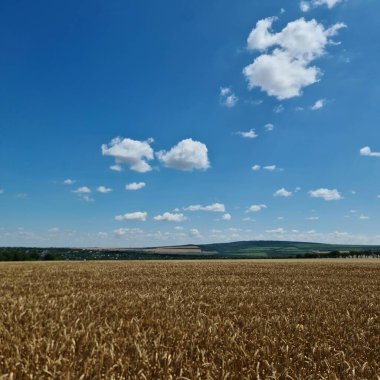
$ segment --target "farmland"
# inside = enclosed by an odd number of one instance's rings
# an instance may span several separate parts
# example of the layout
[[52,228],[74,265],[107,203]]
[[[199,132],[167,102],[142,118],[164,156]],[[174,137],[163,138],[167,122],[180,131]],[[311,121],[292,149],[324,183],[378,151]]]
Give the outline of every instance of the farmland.
[[380,375],[380,261],[375,259],[329,260],[203,261],[113,261],[0,263],[0,379],[284,379],[378,379]]

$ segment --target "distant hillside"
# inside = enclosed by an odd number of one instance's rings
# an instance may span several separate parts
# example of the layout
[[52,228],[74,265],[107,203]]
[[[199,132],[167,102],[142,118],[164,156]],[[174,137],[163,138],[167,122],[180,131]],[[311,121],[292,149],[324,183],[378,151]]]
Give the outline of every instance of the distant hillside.
[[131,260],[180,259],[239,259],[294,258],[333,257],[368,256],[380,257],[380,246],[344,245],[281,241],[242,241],[237,242],[196,245],[138,248],[19,248],[0,248],[0,261],[58,260]]

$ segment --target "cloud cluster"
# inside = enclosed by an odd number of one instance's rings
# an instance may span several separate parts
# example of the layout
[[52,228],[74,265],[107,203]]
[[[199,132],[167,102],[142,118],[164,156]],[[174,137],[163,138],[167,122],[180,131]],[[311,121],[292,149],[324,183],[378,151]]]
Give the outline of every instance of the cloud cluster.
[[[247,48],[251,51],[258,51],[262,53],[249,65],[244,68],[243,73],[247,80],[250,89],[258,87],[269,95],[281,100],[292,98],[302,94],[302,89],[319,81],[321,74],[320,68],[310,65],[313,61],[325,54],[327,46],[333,43],[331,37],[335,36],[341,28],[346,27],[342,22],[326,28],[315,20],[306,21],[303,17],[290,23],[278,33],[272,33],[272,24],[277,19],[273,17],[259,20],[247,39]],[[268,48],[274,48],[269,53]]]
[[[126,164],[134,171],[144,173],[153,170],[149,162],[153,160],[155,155],[152,147],[153,139],[149,139],[146,141],[133,140],[129,138],[124,138],[116,137],[108,144],[103,144],[101,148],[103,156],[112,156],[115,160],[115,165],[110,166],[110,169],[116,171],[122,171],[122,164]],[[208,150],[205,144],[189,138],[181,141],[168,151],[162,150],[156,153],[158,160],[166,167],[184,171],[205,170],[211,166],[208,157]]]
[[310,197],[315,198],[320,198],[325,200],[326,201],[334,201],[341,200],[342,196],[341,195],[337,189],[333,189],[322,188],[310,191],[309,192]]

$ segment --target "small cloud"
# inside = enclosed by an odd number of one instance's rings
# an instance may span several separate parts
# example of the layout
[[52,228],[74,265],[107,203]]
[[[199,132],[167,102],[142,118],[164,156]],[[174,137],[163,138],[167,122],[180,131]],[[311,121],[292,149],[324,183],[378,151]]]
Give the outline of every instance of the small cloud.
[[118,221],[146,221],[148,213],[144,211],[144,212],[139,211],[137,212],[128,213],[121,215],[119,215],[115,216],[115,220]]
[[361,220],[368,220],[371,218],[368,216],[364,215],[360,215],[359,218]]
[[106,193],[112,192],[112,189],[110,188],[108,188],[104,186],[100,186],[96,188],[97,192],[105,194]]
[[67,179],[63,181],[63,184],[66,185],[71,185],[75,183],[76,181],[72,179]]
[[284,234],[286,231],[282,228],[276,228],[278,229],[266,230],[266,233],[273,234]]
[[19,199],[24,199],[28,197],[28,194],[26,193],[18,193],[14,196]]
[[127,184],[125,187],[126,190],[134,191],[139,190],[146,186],[146,183],[144,182],[132,182],[134,183]]
[[47,231],[50,233],[57,233],[61,230],[57,227],[52,227],[54,228],[51,228]]
[[115,164],[116,165],[111,165],[110,168],[110,170],[117,171],[117,172],[121,172],[123,169],[121,165]]
[[376,157],[380,157],[380,152],[373,152],[369,146],[367,146],[360,149],[360,155],[365,156]]
[[237,132],[237,134],[244,138],[253,139],[258,137],[258,135],[253,128],[248,131],[241,131]]
[[277,114],[282,113],[285,109],[285,108],[281,103],[280,105],[276,106],[273,108],[273,112]]
[[197,205],[191,205],[183,209],[186,211],[201,211],[220,212],[225,212],[225,205],[220,203],[216,203],[205,206]]
[[222,220],[225,221],[230,221],[232,218],[231,214],[227,213],[226,213],[222,216]]
[[253,165],[252,168],[253,171],[259,171],[261,168],[261,166],[259,165]]
[[250,217],[246,217],[242,219],[243,221],[248,222],[256,222],[256,220]]
[[315,216],[313,216],[305,218],[306,220],[313,221],[319,220],[319,217]]
[[164,214],[155,216],[153,219],[156,221],[161,221],[178,222],[182,222],[187,220],[187,218],[181,213],[175,213],[165,212]]
[[267,130],[265,131],[273,131],[274,127],[274,125],[270,123],[267,124],[263,127]]
[[253,212],[255,213],[261,211],[262,209],[266,209],[268,207],[264,204],[259,204],[261,205],[251,205],[246,212]]
[[84,186],[77,188],[78,189],[72,191],[73,193],[82,194],[91,193],[91,189],[90,188],[86,186]]
[[0,195],[3,194],[4,194],[5,190],[2,188],[0,188]]
[[269,171],[275,171],[277,167],[276,165],[267,165],[269,166],[264,166],[263,169]]
[[229,108],[233,108],[237,103],[239,99],[238,98],[232,91],[231,88],[227,87],[221,87],[219,96],[220,98],[220,103],[224,106]]
[[312,0],[308,1],[306,0],[302,0],[299,5],[302,12],[307,12],[314,8],[321,6],[327,6],[327,8],[331,9],[339,3],[343,1],[344,0]]
[[292,194],[292,192],[288,191],[284,188],[282,188],[278,190],[273,194],[273,196],[278,197],[290,197]]
[[325,99],[322,99],[318,100],[309,108],[313,111],[319,110],[323,108],[325,105],[326,104],[326,100]]
[[189,235],[192,237],[197,238],[201,238],[202,236],[198,229],[194,228],[190,230]]
[[315,198],[321,198],[325,200],[326,201],[334,201],[341,200],[342,198],[341,194],[335,189],[320,188],[315,190],[309,191],[309,193],[310,197]]

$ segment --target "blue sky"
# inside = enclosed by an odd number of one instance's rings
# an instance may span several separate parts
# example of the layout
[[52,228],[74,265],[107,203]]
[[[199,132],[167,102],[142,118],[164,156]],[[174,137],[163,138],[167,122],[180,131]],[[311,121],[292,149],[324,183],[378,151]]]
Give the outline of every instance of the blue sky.
[[380,43],[377,39],[379,4],[376,0],[242,1],[170,1],[163,4],[155,1],[68,1],[62,2],[40,1],[1,2],[0,14],[0,244],[30,246],[144,246],[261,239],[315,241],[347,243],[380,243],[380,139],[379,120],[380,84],[378,70]]

